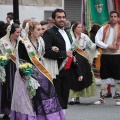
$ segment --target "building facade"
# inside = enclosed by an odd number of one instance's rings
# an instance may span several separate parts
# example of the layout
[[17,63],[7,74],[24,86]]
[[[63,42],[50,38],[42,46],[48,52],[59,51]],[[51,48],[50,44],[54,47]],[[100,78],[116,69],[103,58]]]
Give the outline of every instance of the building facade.
[[[21,22],[25,19],[31,18],[33,19],[37,19],[39,21],[45,20],[50,17],[51,17],[51,14],[54,9],[59,8],[65,9],[65,10],[67,14],[67,19],[71,21],[73,20],[78,21],[80,21],[81,17],[81,0],[19,0],[19,14],[20,22]],[[13,10],[13,0],[0,0],[0,16],[1,14],[0,20],[6,21],[6,15],[8,12],[12,12]]]

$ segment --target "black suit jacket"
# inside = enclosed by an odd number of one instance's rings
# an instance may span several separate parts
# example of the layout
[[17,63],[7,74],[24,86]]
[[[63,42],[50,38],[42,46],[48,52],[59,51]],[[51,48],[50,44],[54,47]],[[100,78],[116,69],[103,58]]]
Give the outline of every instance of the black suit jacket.
[[[60,66],[63,60],[67,57],[66,54],[66,48],[65,41],[61,34],[59,33],[58,28],[54,26],[55,27],[53,27],[45,32],[43,36],[43,39],[45,43],[45,53],[44,57],[56,60],[58,61],[58,66]],[[55,46],[59,48],[59,52],[57,53],[52,50],[52,47]]]
[[[44,57],[51,59],[57,60],[58,64],[58,68],[59,68],[64,59],[67,57],[66,52],[66,44],[64,39],[60,33],[59,34],[58,28],[54,26],[55,27],[53,27],[45,32],[43,35],[43,39],[45,43],[45,53]],[[71,67],[74,72],[76,73],[77,77],[80,76],[81,76],[81,72],[79,66],[78,68],[77,61],[76,63],[72,63]],[[59,52],[57,53],[52,50],[52,47],[55,46],[59,48]],[[72,40],[69,35],[70,35],[70,34],[66,32],[71,43],[72,43]]]

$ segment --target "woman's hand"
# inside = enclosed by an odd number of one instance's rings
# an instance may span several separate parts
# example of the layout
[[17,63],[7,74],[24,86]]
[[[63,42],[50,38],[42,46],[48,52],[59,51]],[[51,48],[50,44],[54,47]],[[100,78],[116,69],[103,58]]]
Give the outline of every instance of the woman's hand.
[[59,52],[59,48],[55,46],[53,46],[52,49],[54,52]]
[[29,78],[26,76],[23,77],[24,80],[28,80]]
[[59,48],[56,47],[54,50],[55,52],[59,52]]
[[82,81],[83,77],[84,76],[79,76],[78,79],[78,81]]

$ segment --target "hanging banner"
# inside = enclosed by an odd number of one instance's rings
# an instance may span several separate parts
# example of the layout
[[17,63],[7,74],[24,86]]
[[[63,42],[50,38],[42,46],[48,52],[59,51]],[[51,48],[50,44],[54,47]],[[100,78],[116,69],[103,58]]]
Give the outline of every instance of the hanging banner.
[[108,22],[109,20],[109,14],[108,9],[107,0],[90,0],[91,12],[91,21],[96,24],[101,25],[102,25]]
[[120,0],[114,0],[115,4],[115,9],[120,15]]

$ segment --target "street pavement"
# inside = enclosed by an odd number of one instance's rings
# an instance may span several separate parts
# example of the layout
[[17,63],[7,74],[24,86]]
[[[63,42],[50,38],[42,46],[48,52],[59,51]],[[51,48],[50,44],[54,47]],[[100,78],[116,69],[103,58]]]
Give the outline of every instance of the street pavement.
[[[97,89],[97,96],[88,98],[80,98],[80,100],[81,104],[77,105],[68,105],[68,109],[66,111],[66,116],[67,120],[120,120],[120,106],[116,106],[115,103],[115,99],[111,98],[106,98],[105,101],[106,101],[105,104],[99,105],[95,105],[92,103],[99,99],[100,87],[98,84]],[[115,86],[112,86],[112,90],[113,94],[113,96],[115,91],[114,87]],[[1,118],[2,116],[3,115],[0,115]],[[3,119],[0,119],[1,120]]]
[[[94,105],[93,103],[99,99],[100,87],[101,86],[97,86],[97,96],[88,98],[80,98],[80,100],[81,104],[77,105],[68,105],[68,109],[66,111],[66,116],[67,120],[120,120],[120,106],[116,106],[115,103],[115,99],[111,98],[105,98],[105,104],[99,105]],[[114,96],[115,91],[114,86],[112,86],[112,92]]]

